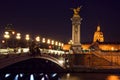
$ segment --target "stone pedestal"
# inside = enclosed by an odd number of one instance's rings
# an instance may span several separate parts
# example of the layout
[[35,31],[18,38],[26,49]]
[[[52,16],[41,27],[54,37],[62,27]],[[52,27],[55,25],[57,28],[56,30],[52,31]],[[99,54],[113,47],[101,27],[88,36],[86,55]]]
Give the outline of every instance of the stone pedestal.
[[82,53],[82,49],[81,45],[72,45],[71,50],[72,50],[74,54],[81,54]]

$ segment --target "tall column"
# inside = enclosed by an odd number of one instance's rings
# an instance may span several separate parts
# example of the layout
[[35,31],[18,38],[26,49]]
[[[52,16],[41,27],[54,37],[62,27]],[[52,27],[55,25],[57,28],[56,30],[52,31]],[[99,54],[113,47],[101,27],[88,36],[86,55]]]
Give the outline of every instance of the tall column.
[[79,8],[73,9],[74,13],[72,19],[71,17],[72,25],[72,37],[73,45],[80,45],[80,32],[81,18],[79,14],[80,8],[81,7],[77,7]]
[[81,42],[80,44],[81,40],[80,39],[80,30],[81,20],[82,20],[79,14],[81,7],[77,7],[79,8],[74,8],[72,9],[74,13],[72,19],[71,17],[72,25],[72,43],[73,41],[72,47],[73,53],[76,53],[74,54],[78,53],[77,54],[82,52]]

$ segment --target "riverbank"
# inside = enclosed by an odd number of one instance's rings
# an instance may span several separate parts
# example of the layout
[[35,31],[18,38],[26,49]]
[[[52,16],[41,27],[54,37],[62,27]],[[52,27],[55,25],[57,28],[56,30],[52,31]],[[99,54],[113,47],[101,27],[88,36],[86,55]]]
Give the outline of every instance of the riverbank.
[[94,68],[82,67],[83,68],[79,67],[76,67],[72,68],[66,69],[66,72],[69,73],[120,73],[120,68]]

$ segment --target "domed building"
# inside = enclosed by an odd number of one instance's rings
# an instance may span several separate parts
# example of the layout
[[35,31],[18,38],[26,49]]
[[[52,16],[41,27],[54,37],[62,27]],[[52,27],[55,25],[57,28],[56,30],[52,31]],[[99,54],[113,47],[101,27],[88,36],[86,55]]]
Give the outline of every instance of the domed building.
[[93,41],[94,42],[104,42],[104,39],[103,32],[100,31],[100,26],[98,24],[97,29],[94,34]]
[[[91,46],[95,43],[97,42],[98,44],[99,49],[103,51],[120,51],[120,43],[106,42],[105,41],[104,35],[102,31],[101,32],[100,24],[99,26],[98,24],[97,29],[94,33],[93,38],[93,43],[81,43],[82,45],[82,49],[85,50],[89,50],[90,49],[90,45]],[[72,43],[70,41],[69,44],[64,45],[64,50],[69,50],[71,46]]]

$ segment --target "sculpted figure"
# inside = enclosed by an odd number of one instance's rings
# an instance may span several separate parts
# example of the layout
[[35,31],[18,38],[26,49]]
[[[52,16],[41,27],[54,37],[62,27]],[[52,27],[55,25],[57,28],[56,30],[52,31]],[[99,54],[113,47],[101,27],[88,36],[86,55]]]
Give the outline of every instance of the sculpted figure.
[[74,15],[78,15],[80,11],[81,7],[76,7],[78,8],[72,8],[72,9],[74,13]]

